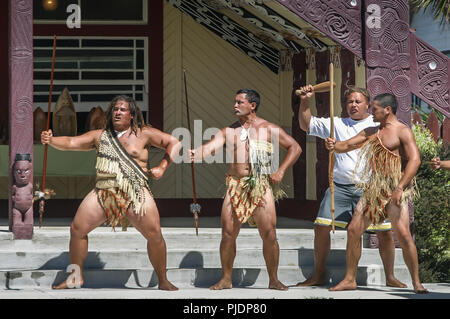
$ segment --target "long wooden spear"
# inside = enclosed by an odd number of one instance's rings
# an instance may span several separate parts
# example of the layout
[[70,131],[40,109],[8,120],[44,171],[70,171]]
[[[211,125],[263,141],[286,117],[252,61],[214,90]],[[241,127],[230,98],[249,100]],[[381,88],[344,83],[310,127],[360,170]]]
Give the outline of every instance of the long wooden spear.
[[[196,185],[195,180],[194,163],[195,162],[191,161],[191,174],[192,178],[193,194],[193,202],[190,206],[190,210],[194,215],[196,231],[196,235],[198,236],[198,231],[199,219],[198,214],[200,213],[201,207],[197,202]],[[188,129],[192,136],[192,133],[190,125],[190,116],[188,100],[187,86],[186,75],[186,71],[187,70],[183,69],[184,82],[185,94],[185,98],[187,114]],[[191,149],[192,147],[192,137],[191,139]]]
[[[335,158],[334,155],[334,151],[329,151],[329,184],[331,204],[332,229],[333,233],[335,232],[335,213],[334,192],[334,179],[333,174],[334,162]],[[334,74],[334,70],[333,63],[330,63],[329,69],[330,85],[330,138],[334,139],[334,96],[333,92]]]
[[[48,144],[45,144],[44,149],[43,175],[42,184],[42,192],[40,198],[39,210],[40,218],[40,227],[42,227],[42,222],[45,204],[45,199],[44,195],[46,191],[45,186],[46,188],[46,180],[47,162]],[[46,131],[48,131],[50,126],[50,118],[52,98],[53,83],[54,73],[55,58],[56,46],[56,35],[54,35],[53,44],[52,64],[50,84],[49,94],[49,98],[48,111],[47,116]]]

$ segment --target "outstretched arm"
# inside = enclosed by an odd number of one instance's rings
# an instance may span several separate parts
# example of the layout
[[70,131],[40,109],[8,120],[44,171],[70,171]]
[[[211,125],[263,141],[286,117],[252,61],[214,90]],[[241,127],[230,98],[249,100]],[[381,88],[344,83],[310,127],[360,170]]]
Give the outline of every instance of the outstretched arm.
[[448,170],[450,170],[450,160],[441,161],[439,157],[438,157],[431,159],[431,165],[432,169],[436,170],[442,168]]
[[375,134],[379,127],[370,127],[362,131],[352,138],[345,141],[338,141],[334,138],[325,138],[325,146],[329,151],[333,150],[337,153],[344,153],[360,148],[364,142],[365,142],[374,134]]
[[226,129],[228,128],[224,128],[214,136],[210,141],[195,149],[190,151],[191,153],[191,161],[198,160],[203,160],[203,159],[212,155],[217,151],[222,148],[226,141]]
[[95,149],[99,139],[102,130],[93,130],[81,135],[72,137],[70,136],[62,136],[54,137],[51,130],[41,132],[41,144],[47,144],[57,149],[67,151],[65,150],[80,151],[87,151]]

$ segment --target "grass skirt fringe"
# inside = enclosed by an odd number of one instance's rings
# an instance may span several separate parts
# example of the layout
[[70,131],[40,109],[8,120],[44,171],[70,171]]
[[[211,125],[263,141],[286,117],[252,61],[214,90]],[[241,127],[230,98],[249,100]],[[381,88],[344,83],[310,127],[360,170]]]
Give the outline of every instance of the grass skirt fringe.
[[[400,156],[385,148],[378,136],[369,140],[362,146],[355,169],[355,175],[359,166],[364,162],[359,184],[356,182],[356,187],[362,190],[363,194],[361,197],[364,209],[363,213],[370,219],[373,224],[380,224],[388,217],[385,209],[391,198],[393,192],[397,186],[402,176],[402,161]],[[413,199],[416,194],[415,187],[415,180],[413,180],[409,186],[405,188],[402,195],[401,204],[402,205]]]
[[253,219],[253,212],[258,207],[262,207],[264,203],[263,198],[268,188],[271,188],[275,201],[288,195],[277,185],[273,185],[271,186],[267,176],[263,176],[255,180],[253,177],[244,177],[240,178],[229,175],[226,178],[227,192],[230,194],[232,207],[238,218],[241,223],[248,222],[250,226],[257,226]]

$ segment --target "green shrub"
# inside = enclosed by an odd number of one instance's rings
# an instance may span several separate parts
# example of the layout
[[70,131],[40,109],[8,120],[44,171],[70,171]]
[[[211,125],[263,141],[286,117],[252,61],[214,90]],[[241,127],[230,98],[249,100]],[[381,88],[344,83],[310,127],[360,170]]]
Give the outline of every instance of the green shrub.
[[420,195],[414,202],[415,209],[414,220],[414,224],[416,244],[418,252],[420,277],[423,282],[450,282],[450,209],[449,205],[450,195],[450,172],[443,169],[435,170],[431,169],[430,162],[431,159],[438,156],[443,160],[449,159],[449,151],[443,144],[441,140],[437,143],[432,139],[431,131],[418,125],[412,127],[421,157],[421,165],[417,173],[417,183]]

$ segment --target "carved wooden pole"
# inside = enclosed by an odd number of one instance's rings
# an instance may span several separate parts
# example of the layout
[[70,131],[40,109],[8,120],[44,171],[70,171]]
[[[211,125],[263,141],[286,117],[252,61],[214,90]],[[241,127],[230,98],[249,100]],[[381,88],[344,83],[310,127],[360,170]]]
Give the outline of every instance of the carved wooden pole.
[[[20,162],[28,162],[33,159],[33,0],[9,0],[9,80],[10,84],[9,91],[9,113],[10,177],[9,226],[16,239],[31,239],[33,232],[32,188],[29,195],[28,190],[20,186],[24,183],[15,181],[18,177],[18,168],[13,172],[16,160]],[[27,184],[33,184],[32,164],[31,166],[31,174],[28,178]],[[22,224],[18,221],[22,213]]]
[[[365,22],[365,42],[366,46],[365,55],[367,88],[369,91],[372,99],[377,95],[383,93],[392,93],[396,98],[398,103],[397,116],[399,120],[409,127],[411,124],[411,99],[410,76],[410,41],[409,18],[409,1],[405,0],[391,1],[393,2],[378,0],[368,0],[364,2],[365,6]],[[412,206],[410,204],[410,218],[411,232],[414,216]],[[375,235],[370,237],[371,247],[377,246]]]

